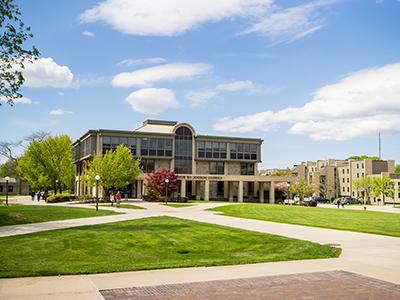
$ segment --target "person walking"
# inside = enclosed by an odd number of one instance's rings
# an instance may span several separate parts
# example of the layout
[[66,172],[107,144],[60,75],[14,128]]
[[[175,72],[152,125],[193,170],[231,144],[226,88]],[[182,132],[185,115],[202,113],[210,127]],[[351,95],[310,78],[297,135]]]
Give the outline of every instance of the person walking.
[[120,191],[119,190],[115,196],[116,201],[118,209],[120,207],[121,195]]
[[115,197],[113,191],[111,191],[110,194],[110,196],[111,205],[112,207],[115,201]]
[[339,198],[337,201],[337,208],[341,208],[340,207],[341,200]]
[[36,195],[37,197],[37,201],[40,201],[41,196],[41,192],[39,190]]
[[30,196],[31,194],[32,201],[34,201],[35,197],[35,192],[33,191],[31,191]]

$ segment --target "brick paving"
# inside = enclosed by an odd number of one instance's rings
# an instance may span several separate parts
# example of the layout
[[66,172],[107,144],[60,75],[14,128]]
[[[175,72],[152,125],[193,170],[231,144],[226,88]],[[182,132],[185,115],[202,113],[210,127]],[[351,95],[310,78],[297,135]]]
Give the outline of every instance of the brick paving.
[[308,300],[321,299],[325,300],[332,299],[350,299],[354,300],[363,299],[396,300],[400,299],[400,285],[398,285],[352,273],[341,271],[331,271],[329,272],[321,272],[273,276],[228,280],[188,283],[184,284],[174,284],[144,287],[137,287],[118,289],[104,290],[100,291],[103,296],[106,300],[133,299],[141,299],[146,300],[150,299],[161,300],[177,299],[192,300],[220,300],[224,299],[236,300],[259,299],[282,299],[289,300],[293,299]]

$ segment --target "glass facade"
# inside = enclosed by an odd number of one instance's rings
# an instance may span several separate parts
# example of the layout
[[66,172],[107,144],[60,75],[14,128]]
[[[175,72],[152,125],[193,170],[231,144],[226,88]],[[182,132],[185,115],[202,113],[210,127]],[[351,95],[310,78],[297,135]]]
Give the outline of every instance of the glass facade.
[[241,175],[255,175],[254,167],[254,163],[242,163],[240,164],[241,168]]
[[192,141],[193,137],[190,129],[186,127],[180,127],[176,130],[175,143],[175,173],[182,174],[192,174]]
[[150,173],[154,171],[155,169],[155,160],[153,159],[141,159],[140,165],[143,172],[146,173]]
[[225,142],[218,142],[204,141],[201,141],[197,142],[197,157],[200,158],[226,159],[227,157],[227,143]]
[[223,175],[224,173],[224,162],[214,161],[209,163],[209,173],[212,174]]
[[114,150],[120,145],[124,145],[130,149],[132,154],[132,155],[136,155],[136,150],[137,140],[136,138],[128,137],[108,136],[102,136],[102,153],[104,154],[109,150]]
[[238,143],[230,143],[230,158],[232,159],[245,160],[257,160],[257,146],[256,144]]
[[172,155],[172,139],[160,138],[141,138],[141,156],[152,156],[167,157],[171,157]]
[[96,137],[90,136],[85,139],[79,143],[74,146],[74,156],[75,160],[78,160],[84,157],[86,157],[90,155],[94,155],[96,150]]

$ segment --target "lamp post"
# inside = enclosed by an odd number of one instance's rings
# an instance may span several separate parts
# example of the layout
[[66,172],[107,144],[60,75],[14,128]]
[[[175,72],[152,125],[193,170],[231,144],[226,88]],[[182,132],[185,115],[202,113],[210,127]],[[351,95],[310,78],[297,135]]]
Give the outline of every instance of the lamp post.
[[98,175],[95,176],[96,184],[96,211],[98,211],[98,199],[99,201],[98,196],[98,185],[100,178],[100,176]]
[[5,177],[6,185],[6,204],[8,207],[8,183],[10,179],[10,177],[8,176]]
[[287,183],[288,197],[288,205],[292,204],[290,203],[291,197],[290,187],[290,183]]
[[56,180],[55,183],[56,181],[55,188],[55,194],[57,194],[58,184],[59,180],[57,178]]
[[167,204],[168,198],[168,186],[169,180],[167,177],[165,180],[165,204]]

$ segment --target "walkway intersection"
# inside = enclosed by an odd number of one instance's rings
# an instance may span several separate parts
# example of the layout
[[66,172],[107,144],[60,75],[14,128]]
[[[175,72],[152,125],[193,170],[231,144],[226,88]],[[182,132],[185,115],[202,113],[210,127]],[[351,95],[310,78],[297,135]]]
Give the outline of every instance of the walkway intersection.
[[[227,266],[171,269],[102,274],[4,279],[0,279],[0,299],[69,299],[73,297],[81,299],[125,299],[120,292],[103,292],[109,290],[199,282],[206,282],[218,280],[232,280],[248,278],[306,273],[343,271],[354,273],[391,283],[398,289],[400,282],[400,238],[363,233],[262,221],[224,216],[217,212],[207,211],[207,209],[227,204],[223,203],[203,203],[181,208],[174,208],[156,203],[137,202],[133,204],[147,208],[142,210],[102,207],[101,209],[115,210],[124,214],[108,216],[9,226],[0,226],[0,237],[50,230],[88,225],[99,224],[157,216],[167,216],[260,232],[274,234],[326,244],[338,245],[343,250],[340,258],[281,262]],[[84,205],[80,204],[73,206],[95,209],[92,205]],[[32,204],[32,201],[22,200],[22,204]],[[349,295],[355,299],[362,294]],[[210,299],[205,296],[192,299]],[[224,299],[215,294],[215,299]],[[141,299],[162,299],[154,297]],[[373,294],[369,294],[370,299],[374,299]],[[130,299],[140,299],[134,297]]]

